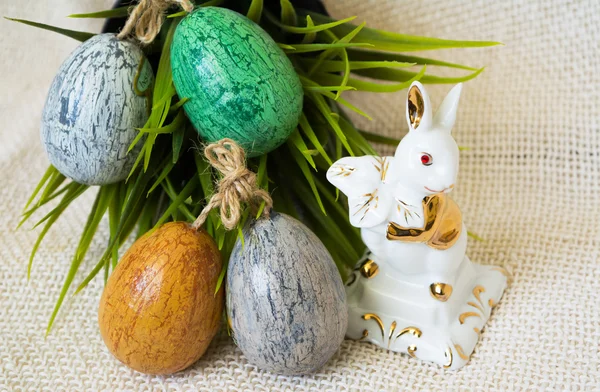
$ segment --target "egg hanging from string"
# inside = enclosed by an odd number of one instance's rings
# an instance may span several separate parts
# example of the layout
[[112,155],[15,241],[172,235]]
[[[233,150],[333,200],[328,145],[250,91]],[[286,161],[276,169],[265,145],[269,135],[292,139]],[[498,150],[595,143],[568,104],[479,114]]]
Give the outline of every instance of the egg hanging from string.
[[152,70],[141,49],[133,43],[117,39],[114,34],[99,34],[89,39],[76,48],[62,64],[50,87],[42,117],[41,138],[52,165],[64,175],[80,183],[90,185],[105,185],[125,179],[132,167],[136,157],[134,152],[128,154],[128,149],[137,134],[136,128],[143,127],[148,118],[148,102],[142,92],[150,88],[154,78]]
[[185,222],[170,222],[138,239],[125,254],[109,278],[100,302],[99,313],[100,332],[110,352],[129,367],[141,372],[151,374],[169,374],[185,369],[200,358],[219,329],[224,301],[223,289],[216,292],[217,283],[222,267],[221,256],[213,239],[203,230],[197,231]]
[[230,257],[227,275],[227,313],[234,340],[249,361],[261,369],[284,374],[302,374],[311,373],[321,368],[337,351],[345,335],[348,319],[344,286],[334,261],[318,237],[299,221],[285,214],[271,212],[270,217],[250,222],[243,231],[244,242],[238,240]]
[[174,85],[180,98],[188,98],[184,106],[185,112],[199,134],[207,142],[214,142],[224,138],[230,138],[242,145],[250,157],[265,154],[282,144],[297,126],[303,103],[303,90],[300,80],[289,59],[268,33],[249,19],[231,10],[218,7],[201,7],[185,17],[176,28],[171,48],[171,61]]

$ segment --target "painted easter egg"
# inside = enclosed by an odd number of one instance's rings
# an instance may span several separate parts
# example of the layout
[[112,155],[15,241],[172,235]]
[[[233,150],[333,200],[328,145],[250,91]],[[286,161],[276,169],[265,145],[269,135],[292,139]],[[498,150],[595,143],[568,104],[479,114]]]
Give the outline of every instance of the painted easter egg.
[[99,313],[100,332],[110,352],[123,363],[137,371],[150,374],[170,374],[186,368],[202,356],[220,326],[224,297],[222,288],[215,296],[216,285],[222,266],[220,254],[214,240],[204,231],[198,232],[185,222],[168,223],[138,239],[122,258],[107,282],[100,302]]
[[227,312],[230,326],[236,343],[248,360],[260,368],[281,374],[306,374],[320,369],[338,349],[345,335],[348,315],[344,287],[335,264],[322,242],[304,224],[285,214],[272,213],[270,218],[251,222],[243,231],[244,245],[238,240],[230,257],[227,280]]
[[139,65],[143,61],[138,80],[138,89],[142,91],[148,88],[153,80],[153,72],[141,49],[132,43],[120,40],[113,34],[100,34],[89,39],[76,48],[62,64],[50,88],[42,116],[41,137],[50,161],[61,173],[77,182],[90,185],[103,185],[126,179],[136,157],[134,152],[127,154],[127,150],[137,134],[136,127],[143,127],[148,117],[146,97],[136,95],[134,84]]
[[257,156],[269,152],[283,143],[298,124],[303,102],[303,88],[291,62],[267,32],[248,18],[228,9],[217,7],[202,7],[185,17],[176,29],[171,48],[171,62],[175,87],[180,97],[189,99],[184,106],[185,112],[202,138],[209,142],[214,142],[224,138],[231,138],[241,145],[249,156]]

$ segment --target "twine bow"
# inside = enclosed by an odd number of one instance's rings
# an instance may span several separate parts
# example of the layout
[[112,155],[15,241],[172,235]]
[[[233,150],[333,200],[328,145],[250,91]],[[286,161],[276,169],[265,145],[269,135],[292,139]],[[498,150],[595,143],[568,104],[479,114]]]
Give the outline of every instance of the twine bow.
[[213,208],[219,207],[222,222],[225,228],[229,230],[234,229],[241,217],[242,211],[241,202],[248,203],[255,211],[263,200],[265,204],[263,215],[267,218],[273,203],[269,193],[257,186],[256,174],[246,167],[244,150],[231,139],[223,139],[218,142],[209,145],[205,148],[204,153],[210,164],[224,176],[219,182],[217,189],[192,226],[197,231],[204,223]]
[[117,37],[124,40],[135,28],[135,33],[138,40],[145,44],[151,43],[158,34],[164,20],[164,15],[167,9],[172,5],[177,4],[184,10],[188,12],[193,11],[194,6],[190,0],[140,0],[138,4],[133,10],[129,16],[125,25]]

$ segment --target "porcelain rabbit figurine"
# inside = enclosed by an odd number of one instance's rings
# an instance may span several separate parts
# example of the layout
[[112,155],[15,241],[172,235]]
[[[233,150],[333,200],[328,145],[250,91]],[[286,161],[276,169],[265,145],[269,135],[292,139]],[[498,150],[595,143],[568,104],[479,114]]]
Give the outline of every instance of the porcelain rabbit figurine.
[[493,307],[499,302],[507,283],[507,273],[503,268],[473,264],[466,255],[467,233],[458,207],[447,194],[453,190],[458,170],[459,149],[450,132],[454,124],[462,85],[455,86],[447,96],[434,117],[429,98],[421,83],[415,81],[409,89],[406,110],[409,132],[399,144],[394,157],[363,156],[342,158],[333,164],[327,173],[327,179],[349,197],[350,223],[359,228],[368,250],[359,262],[346,284],[349,312],[348,337],[371,342],[385,348],[456,369],[467,363]]

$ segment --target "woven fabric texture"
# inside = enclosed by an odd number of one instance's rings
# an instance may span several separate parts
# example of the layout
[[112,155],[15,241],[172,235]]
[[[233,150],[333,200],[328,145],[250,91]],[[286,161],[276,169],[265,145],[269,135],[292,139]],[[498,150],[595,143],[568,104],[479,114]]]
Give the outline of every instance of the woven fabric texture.
[[[145,376],[130,370],[113,358],[104,346],[97,327],[97,307],[103,284],[99,278],[78,296],[69,296],[51,334],[45,339],[45,327],[57,297],[94,196],[90,191],[67,211],[43,242],[29,283],[26,276],[27,258],[39,231],[14,230],[22,206],[48,164],[39,140],[39,123],[46,92],[59,65],[77,43],[64,37],[0,19],[0,163],[1,167],[0,210],[0,391],[157,390],[200,391],[495,390],[600,390],[600,234],[600,72],[600,2],[594,1],[421,1],[330,0],[325,3],[336,18],[357,15],[372,27],[407,33],[457,39],[498,40],[506,45],[492,48],[443,51],[434,56],[475,66],[488,66],[482,74],[465,85],[454,133],[460,145],[471,148],[462,153],[459,180],[454,194],[470,229],[486,239],[482,242],[470,241],[468,254],[475,262],[508,266],[515,278],[485,329],[470,363],[456,373],[366,344],[347,341],[320,373],[303,377],[287,377],[266,373],[249,364],[226,335],[219,335],[201,360],[187,370],[168,377]],[[110,8],[111,0],[57,0],[49,1],[2,1],[0,15],[33,19],[74,29],[100,31],[101,21],[64,18],[69,14]],[[356,118],[358,126],[387,135],[400,136],[405,132],[404,91],[384,96],[366,93],[347,93],[348,98],[374,117],[372,122]],[[102,252],[109,233],[105,221],[82,269],[89,269]],[[438,105],[450,86],[428,86],[434,106]]]

